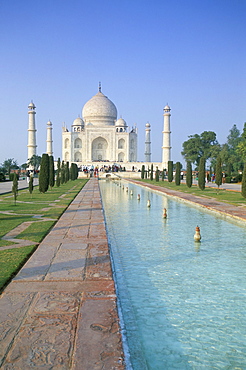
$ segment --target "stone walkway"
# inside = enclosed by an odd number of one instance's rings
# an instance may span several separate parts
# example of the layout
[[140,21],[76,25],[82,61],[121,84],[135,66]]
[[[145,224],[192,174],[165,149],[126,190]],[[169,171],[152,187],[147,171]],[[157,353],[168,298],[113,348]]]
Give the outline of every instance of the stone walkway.
[[91,179],[84,187],[18,274],[7,287],[0,298],[0,338],[1,342],[0,351],[0,367],[4,369],[61,369],[94,370],[124,369],[123,352],[116,305],[116,299],[103,214],[98,183],[98,179]]

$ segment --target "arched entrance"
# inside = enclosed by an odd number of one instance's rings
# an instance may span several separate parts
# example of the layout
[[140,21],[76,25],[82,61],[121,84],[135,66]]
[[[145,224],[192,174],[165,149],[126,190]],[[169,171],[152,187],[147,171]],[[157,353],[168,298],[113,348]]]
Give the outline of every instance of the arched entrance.
[[103,138],[101,137],[97,137],[99,138],[94,139],[92,143],[92,159],[93,161],[102,160],[102,161],[110,159],[108,157],[108,145],[107,141]]

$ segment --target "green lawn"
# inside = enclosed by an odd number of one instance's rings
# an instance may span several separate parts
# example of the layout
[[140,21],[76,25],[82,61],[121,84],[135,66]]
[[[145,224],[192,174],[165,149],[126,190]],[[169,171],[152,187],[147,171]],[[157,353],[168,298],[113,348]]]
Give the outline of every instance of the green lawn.
[[174,182],[170,183],[167,181],[162,181],[156,182],[154,179],[153,181],[144,179],[140,181],[144,182],[149,183],[153,185],[160,186],[166,188],[191,194],[196,196],[212,198],[217,200],[223,202],[229,203],[235,205],[246,205],[246,199],[242,196],[240,192],[234,191],[229,191],[222,188],[219,189],[206,187],[203,191],[196,185],[192,185],[192,187],[188,189],[187,185],[182,183],[178,187]]
[[[35,187],[32,196],[27,189],[19,191],[16,205],[14,205],[13,197],[10,193],[0,196],[0,290],[4,287],[19,270],[35,249],[36,245],[25,247],[19,247],[12,249],[8,249],[4,250],[3,247],[14,244],[9,241],[3,240],[1,238],[6,234],[24,222],[29,221],[34,222],[15,237],[21,239],[25,239],[35,243],[40,243],[47,234],[51,228],[85,184],[88,180],[84,179],[80,180],[70,181],[62,185],[58,189],[56,186],[51,190],[44,194],[40,193],[38,187]],[[40,218],[48,218],[53,220],[41,221]]]
[[3,289],[7,284],[16,274],[35,250],[36,246],[34,245],[32,246],[27,246],[14,249],[4,250],[0,251],[0,293]]

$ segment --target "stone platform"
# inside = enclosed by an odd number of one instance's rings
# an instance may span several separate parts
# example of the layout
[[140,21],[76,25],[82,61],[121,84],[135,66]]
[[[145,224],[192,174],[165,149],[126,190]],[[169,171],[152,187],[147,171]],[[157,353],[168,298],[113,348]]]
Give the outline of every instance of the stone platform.
[[0,336],[1,340],[0,353],[0,368],[5,369],[61,369],[94,370],[124,369],[124,362],[121,337],[116,306],[116,299],[101,201],[99,190],[98,179],[90,179],[40,245],[36,251],[4,291],[0,299]]

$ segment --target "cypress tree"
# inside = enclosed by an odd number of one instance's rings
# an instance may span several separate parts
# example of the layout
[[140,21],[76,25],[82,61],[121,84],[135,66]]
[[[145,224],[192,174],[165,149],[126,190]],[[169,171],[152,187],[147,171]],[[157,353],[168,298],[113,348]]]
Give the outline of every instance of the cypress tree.
[[155,181],[158,182],[159,182],[159,170],[157,166],[156,168],[155,177]]
[[12,190],[14,197],[14,202],[16,206],[16,201],[18,193],[18,180],[17,175],[18,174],[14,173],[13,180]]
[[69,176],[70,180],[74,180],[74,169],[73,164],[72,162],[69,170]]
[[44,153],[42,156],[40,169],[39,178],[39,190],[41,193],[45,193],[48,189],[49,185],[49,158],[48,154]]
[[141,179],[144,179],[145,171],[145,165],[142,165],[141,172]]
[[153,162],[151,165],[150,176],[150,180],[153,181]]
[[180,162],[176,162],[176,166],[175,179],[175,183],[178,187],[180,185],[181,169],[181,164]]
[[29,192],[32,196],[33,188],[34,188],[33,185],[33,176],[30,176],[29,185]]
[[73,163],[72,162],[70,169],[70,179],[74,181],[75,180],[77,179],[78,175],[78,169],[77,164]]
[[186,180],[186,184],[188,188],[189,186],[189,189],[192,185],[192,166],[191,161],[187,161],[187,165]]
[[54,185],[55,181],[54,161],[54,159],[52,155],[50,156],[49,157],[49,185],[51,188],[51,190]]
[[199,163],[199,168],[198,181],[198,185],[201,190],[204,190],[205,188],[205,158],[203,157],[201,157]]
[[222,183],[222,166],[221,157],[219,156],[217,157],[216,166],[216,174],[215,183],[216,183],[218,187],[219,189],[219,187]]
[[173,161],[168,161],[168,182],[172,182],[173,180]]
[[69,182],[69,162],[66,162],[65,169],[65,184],[68,180]]
[[65,181],[65,166],[64,161],[62,161],[61,170],[61,183],[62,185]]
[[244,198],[246,198],[246,164],[245,162],[244,166],[242,178],[241,193]]
[[162,181],[164,181],[165,171],[163,168],[161,175]]
[[56,186],[58,187],[60,186],[61,178],[60,179],[61,169],[60,158],[58,158],[57,165],[57,169],[56,182]]

